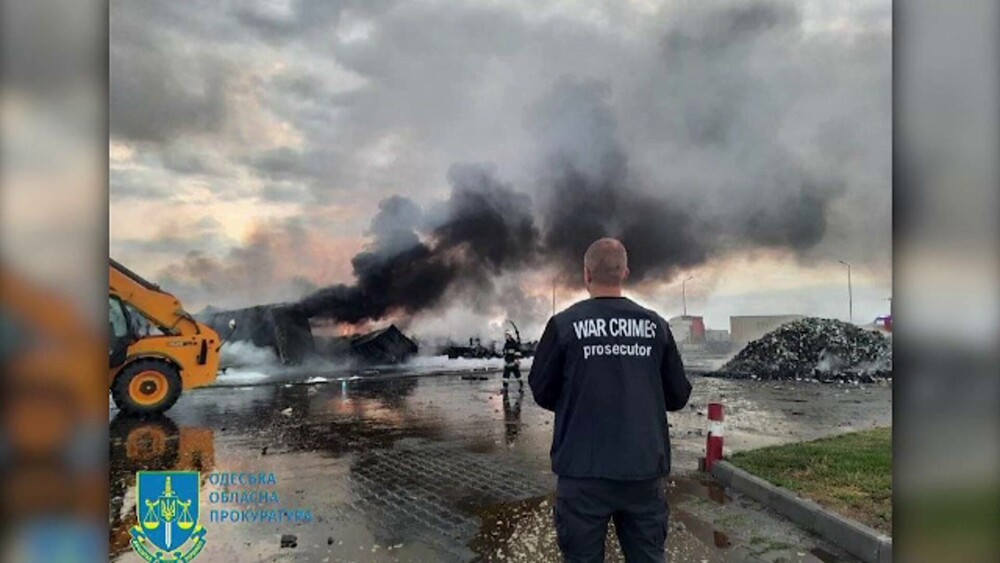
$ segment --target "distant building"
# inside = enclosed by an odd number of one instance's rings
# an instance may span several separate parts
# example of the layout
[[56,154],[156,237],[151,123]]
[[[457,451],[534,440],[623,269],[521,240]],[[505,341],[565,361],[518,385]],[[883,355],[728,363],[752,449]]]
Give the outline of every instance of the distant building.
[[706,329],[706,342],[730,342],[730,333],[728,330],[718,329]]
[[710,353],[716,353],[725,354],[731,352],[732,348],[732,344],[730,340],[730,333],[728,330],[716,329],[706,329],[706,339],[705,350]]
[[730,316],[730,337],[733,344],[741,346],[760,337],[786,323],[805,318],[804,315],[787,314],[783,315],[739,316]]
[[676,341],[683,344],[698,344],[706,342],[706,331],[703,317],[686,315],[674,317],[668,320],[671,331]]

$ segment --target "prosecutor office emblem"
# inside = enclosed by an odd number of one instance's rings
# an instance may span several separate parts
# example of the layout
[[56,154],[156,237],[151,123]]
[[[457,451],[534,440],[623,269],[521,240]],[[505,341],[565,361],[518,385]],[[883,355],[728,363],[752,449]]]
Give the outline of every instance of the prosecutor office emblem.
[[158,563],[187,563],[196,557],[205,545],[205,529],[199,524],[200,508],[200,473],[192,471],[139,471],[137,475],[136,507],[138,522],[130,531],[132,537],[131,544],[136,553],[148,561]]

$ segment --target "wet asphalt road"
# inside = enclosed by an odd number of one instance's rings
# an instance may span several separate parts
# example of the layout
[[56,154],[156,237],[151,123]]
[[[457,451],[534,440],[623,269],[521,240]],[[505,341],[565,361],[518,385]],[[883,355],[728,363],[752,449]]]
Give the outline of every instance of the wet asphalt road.
[[[477,373],[478,381],[456,375],[340,380],[310,376],[241,379],[238,375],[221,379],[220,386],[187,392],[164,420],[141,421],[115,417],[111,424],[111,548],[118,561],[142,561],[128,546],[128,529],[135,524],[135,471],[171,469],[202,471],[201,520],[207,531],[205,548],[197,561],[557,561],[558,555],[551,519],[551,495],[555,483],[547,461],[553,416],[534,405],[529,390],[503,392],[498,373]],[[886,385],[835,385],[720,380],[692,375],[694,391],[689,408],[670,415],[675,471],[666,484],[671,512],[668,552],[672,561],[853,561],[839,550],[803,532],[749,500],[725,494],[696,474],[697,458],[704,451],[705,403],[720,399],[726,406],[726,449],[731,451],[812,438],[891,423],[891,388]],[[227,487],[209,482],[210,472],[274,473],[277,505],[211,504]],[[309,510],[311,522],[208,522],[210,509],[255,509]],[[608,560],[622,560],[609,537]],[[281,536],[295,535],[295,547],[282,547]]]

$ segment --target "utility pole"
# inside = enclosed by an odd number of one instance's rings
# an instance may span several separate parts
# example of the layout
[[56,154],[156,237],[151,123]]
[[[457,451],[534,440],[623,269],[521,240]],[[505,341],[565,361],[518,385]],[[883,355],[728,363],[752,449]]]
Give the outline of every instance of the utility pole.
[[839,260],[839,264],[840,263],[847,266],[848,282],[849,308],[849,322],[853,323],[853,297],[852,292],[851,269],[851,264],[843,260]]
[[682,296],[683,312],[683,316],[687,317],[686,300],[686,282],[695,278],[692,276],[690,276],[683,280],[682,281]]
[[552,316],[555,316],[556,312],[556,284],[555,280],[553,280],[552,285]]

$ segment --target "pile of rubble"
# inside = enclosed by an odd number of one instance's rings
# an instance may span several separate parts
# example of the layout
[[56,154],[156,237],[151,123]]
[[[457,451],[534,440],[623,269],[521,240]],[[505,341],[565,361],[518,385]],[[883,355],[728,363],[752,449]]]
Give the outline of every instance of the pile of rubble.
[[760,338],[747,344],[740,352],[713,375],[741,379],[776,380],[815,380],[825,382],[850,381],[871,382],[892,377],[892,352],[890,339],[879,333],[863,329],[851,324],[831,319],[807,318],[785,324]]

